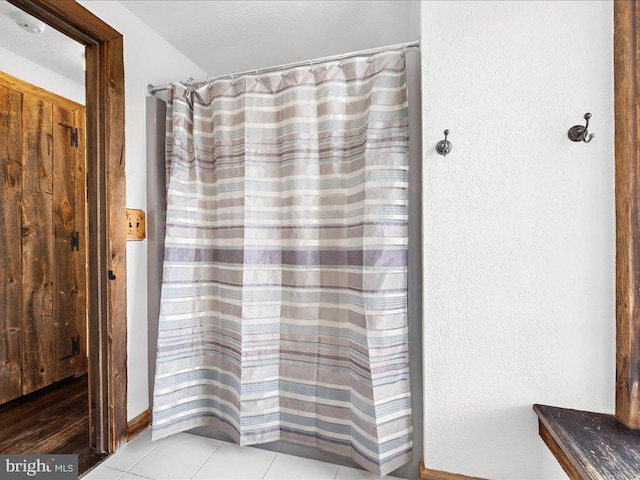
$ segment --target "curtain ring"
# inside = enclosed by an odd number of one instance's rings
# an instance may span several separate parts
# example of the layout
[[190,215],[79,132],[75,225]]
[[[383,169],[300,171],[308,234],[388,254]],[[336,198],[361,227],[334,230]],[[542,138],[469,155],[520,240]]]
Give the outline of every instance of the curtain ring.
[[231,81],[231,85],[234,86],[235,86],[236,83],[234,79],[234,75],[232,72],[230,75]]
[[313,60],[312,59],[308,60],[310,61],[310,65],[309,72],[313,73],[315,70],[313,63]]
[[367,61],[367,63],[372,63],[372,53],[370,50],[368,54],[369,55]]
[[186,99],[187,102],[192,109],[193,109],[193,94],[195,90],[193,84],[193,79],[194,78],[190,77],[187,82],[187,87],[185,95]]
[[282,77],[286,77],[287,75],[286,68],[286,64],[284,64],[283,67]]
[[402,49],[402,50],[400,54],[401,57],[404,57],[407,51],[407,49],[405,45]]
[[340,58],[340,62],[339,60],[338,66],[339,68],[343,68],[344,64],[343,66],[343,57],[341,54]]
[[209,77],[208,75],[206,78],[206,81],[208,90],[211,90],[212,88]]
[[262,80],[259,77],[259,70],[260,69],[256,68],[256,77],[255,79],[258,83]]

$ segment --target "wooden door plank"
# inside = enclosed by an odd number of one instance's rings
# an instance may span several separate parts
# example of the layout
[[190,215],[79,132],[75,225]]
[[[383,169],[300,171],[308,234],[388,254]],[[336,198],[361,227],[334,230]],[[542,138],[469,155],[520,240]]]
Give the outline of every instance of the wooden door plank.
[[636,23],[640,21],[637,11],[639,1],[620,1],[613,4],[614,11],[615,135],[615,186],[616,208],[616,414],[621,421],[630,428],[640,429],[640,306],[638,302],[638,292],[640,265],[640,221],[638,217],[638,173],[640,168],[638,164],[638,138],[640,126],[638,122],[638,59],[639,55]]
[[52,297],[53,279],[52,262],[53,256],[51,210],[52,178],[52,104],[27,94],[23,94],[22,122],[23,126],[22,217],[22,334],[23,350],[22,375],[22,394],[27,394],[52,383],[54,376],[52,356]]
[[[119,444],[127,441],[127,416],[126,412],[127,398],[127,334],[126,257],[126,208],[125,141],[124,130],[120,130],[110,138],[106,146],[108,160],[106,164],[107,176],[108,222],[109,226],[108,243],[108,270],[112,271],[115,278],[108,281],[107,287],[109,300],[108,304],[109,318],[107,329],[108,333],[108,349],[110,388],[112,395],[109,407],[109,417],[110,429],[113,433],[110,442],[109,449],[114,452]],[[106,54],[108,77],[108,88],[105,115],[112,126],[116,128],[120,119],[124,119],[124,84],[118,80],[124,77],[123,41],[122,36],[109,42]]]
[[21,395],[21,365],[22,361],[21,346],[21,280],[21,218],[20,205],[22,174],[22,129],[21,94],[0,84],[0,136],[3,140],[0,144],[0,237],[0,297],[0,339],[0,404]]
[[33,16],[39,19],[78,42],[87,45],[101,43],[120,38],[121,34],[97,17],[84,7],[75,1],[45,0],[9,0],[9,2]]
[[0,72],[0,84],[11,89],[23,94],[28,94],[39,98],[50,103],[61,106],[70,110],[75,110],[80,108],[84,108],[83,105],[44,89],[24,81],[16,77],[10,75],[4,72]]
[[87,214],[87,203],[85,150],[86,146],[85,137],[85,108],[81,107],[74,111],[74,125],[78,130],[78,146],[76,153],[75,175],[76,179],[75,192],[75,229],[79,234],[78,250],[75,257],[76,265],[76,283],[78,290],[76,297],[76,330],[80,338],[80,357],[76,365],[75,375],[81,375],[87,373],[88,358],[87,345],[87,322],[88,318],[87,289],[87,226],[86,222]]
[[54,130],[53,147],[53,222],[55,226],[54,255],[54,267],[55,289],[53,303],[54,319],[53,317],[54,333],[53,345],[55,369],[55,382],[75,374],[80,356],[73,346],[73,342],[78,338],[77,325],[77,302],[79,289],[77,283],[77,266],[76,261],[78,252],[72,246],[72,236],[76,231],[75,217],[76,213],[76,157],[78,148],[70,139],[71,130],[65,126],[74,126],[74,113],[59,106],[53,106]]
[[106,213],[106,157],[102,135],[105,131],[101,105],[105,104],[102,80],[105,76],[103,67],[104,45],[96,45],[85,48],[87,69],[86,95],[87,99],[86,119],[87,169],[89,183],[88,220],[88,238],[87,267],[89,279],[88,300],[89,308],[88,347],[90,358],[88,367],[90,412],[89,421],[91,447],[101,451],[113,451],[110,447],[112,432],[109,420],[108,406],[111,402],[111,392],[109,374],[109,361],[107,349],[108,298],[106,270],[107,266],[107,241],[108,221]]

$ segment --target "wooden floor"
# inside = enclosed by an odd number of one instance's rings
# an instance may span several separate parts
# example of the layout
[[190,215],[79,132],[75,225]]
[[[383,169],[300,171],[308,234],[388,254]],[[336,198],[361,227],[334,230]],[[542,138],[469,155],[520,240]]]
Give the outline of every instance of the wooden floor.
[[73,379],[66,380],[0,406],[0,454],[78,454],[79,471],[80,475],[108,455],[89,448],[88,399],[88,383],[86,375]]

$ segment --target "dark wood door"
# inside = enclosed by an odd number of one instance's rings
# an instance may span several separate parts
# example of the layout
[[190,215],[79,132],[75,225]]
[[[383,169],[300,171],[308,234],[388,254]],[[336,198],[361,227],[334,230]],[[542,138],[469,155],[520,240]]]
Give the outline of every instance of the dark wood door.
[[2,74],[0,78],[0,157],[2,172],[0,176],[0,276],[0,313],[0,404],[65,378],[86,373],[86,209],[84,137],[84,107]]
[[21,196],[22,148],[22,94],[0,84],[0,403],[21,395],[21,373],[22,369],[21,300]]

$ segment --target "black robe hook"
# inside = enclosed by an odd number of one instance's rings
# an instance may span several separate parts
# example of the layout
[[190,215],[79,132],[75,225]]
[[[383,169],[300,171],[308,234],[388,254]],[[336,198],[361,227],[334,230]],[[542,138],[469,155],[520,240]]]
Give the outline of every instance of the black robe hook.
[[591,117],[591,113],[586,113],[583,118],[587,121],[585,126],[580,125],[576,125],[570,128],[568,132],[568,137],[571,141],[578,142],[583,141],[581,142],[589,143],[595,135],[588,133],[589,120]]

